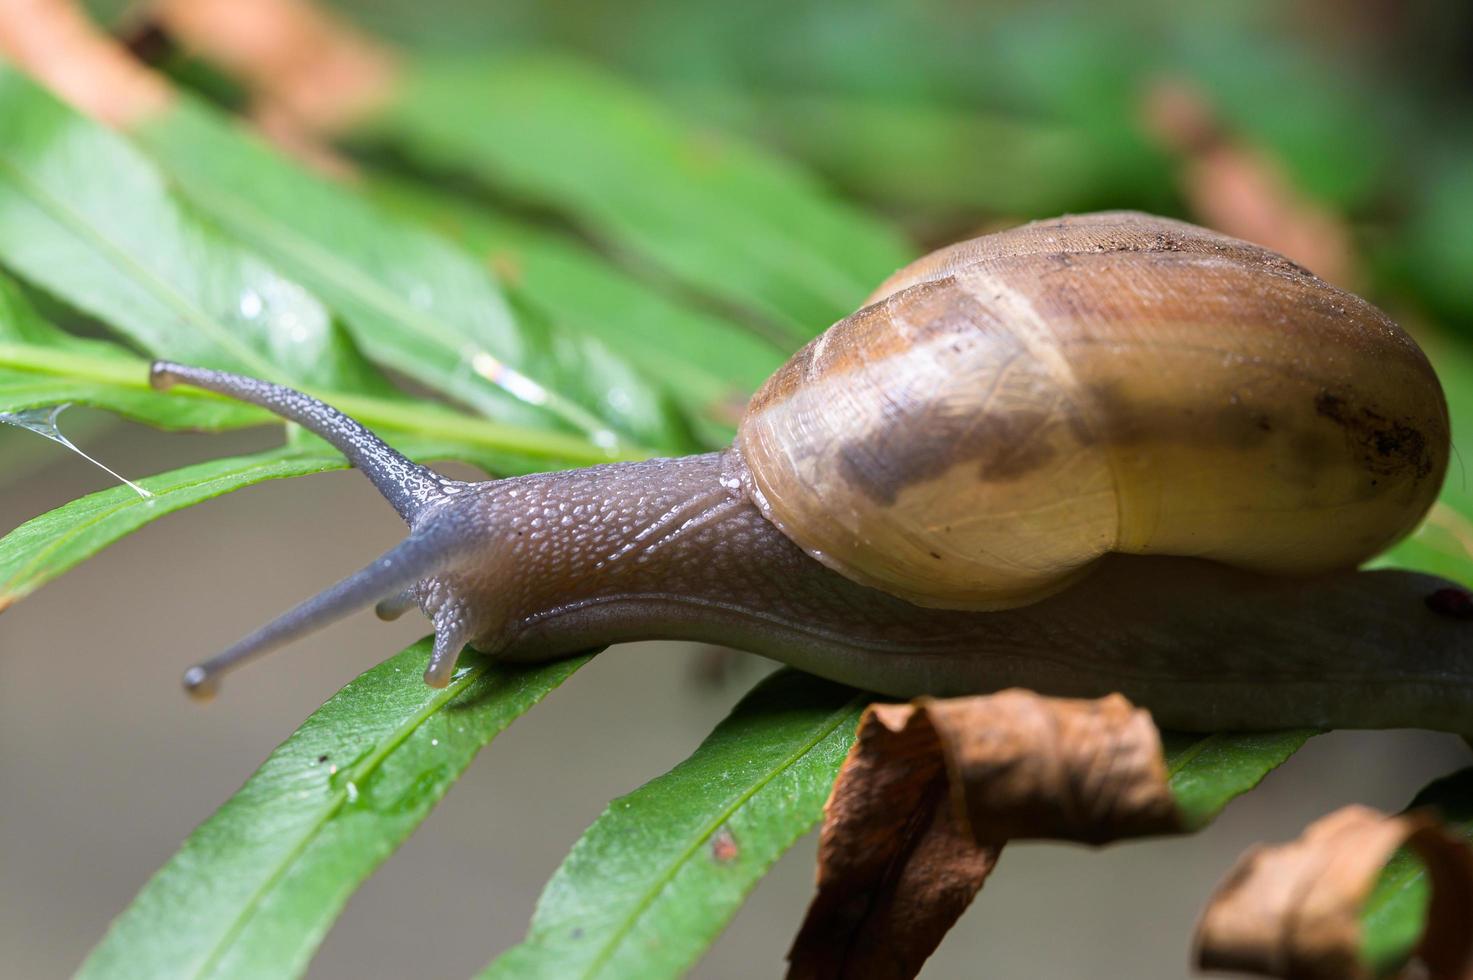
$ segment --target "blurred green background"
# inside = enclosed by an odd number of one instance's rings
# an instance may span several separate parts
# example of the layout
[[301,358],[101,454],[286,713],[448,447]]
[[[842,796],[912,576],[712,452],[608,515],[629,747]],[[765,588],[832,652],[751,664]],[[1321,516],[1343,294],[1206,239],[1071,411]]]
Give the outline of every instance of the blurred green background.
[[[811,171],[826,188],[889,220],[919,247],[1061,211],[1130,206],[1216,224],[1253,217],[1308,251],[1295,256],[1367,294],[1424,337],[1473,332],[1473,4],[1424,0],[1021,3],[653,0],[620,3],[343,0],[337,5],[364,28],[430,58],[495,49],[550,47],[583,55],[632,81],[697,128],[742,134]],[[401,530],[360,476],[338,473],[254,489],[175,516],[108,551],[0,617],[0,976],[63,976],[175,847],[313,707],[364,666],[364,650],[392,651],[424,630],[419,621],[383,626],[364,614],[233,683],[229,698],[203,710],[176,691],[178,667],[394,543]],[[497,741],[407,846],[355,897],[312,968],[314,977],[466,974],[521,936],[542,883],[605,802],[683,759],[761,668],[749,663],[726,688],[695,683],[692,651],[663,643],[613,651]],[[1424,733],[1340,733],[1317,740],[1200,836],[1086,854],[1069,847],[1017,846],[925,972],[925,977],[1186,977],[1190,926],[1213,883],[1250,842],[1293,837],[1307,821],[1351,800],[1396,810],[1428,779],[1467,761],[1456,739]],[[812,838],[784,859],[694,975],[725,978],[775,975],[812,886]],[[105,485],[100,475],[41,440],[1,430],[0,529]],[[77,440],[126,474],[150,473],[222,451],[272,445],[273,432],[196,439],[118,424],[79,408],[67,420]],[[1205,214],[1224,189],[1248,187],[1243,213]],[[114,641],[97,645],[99,622]]]
[[746,133],[808,164],[840,191],[895,219],[926,246],[1004,219],[1115,206],[1191,215],[1182,191],[1183,161],[1146,123],[1148,92],[1161,80],[1186,82],[1204,99],[1225,133],[1268,154],[1298,192],[1348,222],[1369,282],[1359,283],[1384,302],[1406,300],[1463,330],[1473,326],[1473,6],[1456,0],[1225,0],[1188,4],[1156,0],[1109,2],[783,2],[534,2],[484,4],[455,0],[339,0],[337,6],[376,33],[428,51],[475,51],[546,44],[586,54],[647,86],[694,121]]

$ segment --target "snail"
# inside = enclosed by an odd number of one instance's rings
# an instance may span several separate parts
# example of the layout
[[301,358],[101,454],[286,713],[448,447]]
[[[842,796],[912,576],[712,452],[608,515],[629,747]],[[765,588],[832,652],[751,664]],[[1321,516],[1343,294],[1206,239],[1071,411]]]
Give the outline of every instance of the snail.
[[404,458],[356,422],[310,396],[264,381],[161,361],[151,368],[154,387],[185,383],[263,406],[327,439],[369,477],[412,529],[406,541],[184,676],[187,690],[209,697],[226,670],[367,604],[388,619],[418,605],[436,629],[425,681],[446,685],[464,645],[505,661],[538,661],[636,639],[695,639],[737,647],[888,696],[951,695],[1020,686],[1067,697],[1121,691],[1167,726],[1189,730],[1417,726],[1473,733],[1469,629],[1443,579],[1402,571],[1356,571],[1356,566],[1410,531],[1434,502],[1447,466],[1451,436],[1441,387],[1423,352],[1379,310],[1270,251],[1181,222],[1134,213],[1098,213],[1040,222],[944,248],[896,272],[863,305],[799,351],[753,397],[728,450],[480,482],[455,482]]

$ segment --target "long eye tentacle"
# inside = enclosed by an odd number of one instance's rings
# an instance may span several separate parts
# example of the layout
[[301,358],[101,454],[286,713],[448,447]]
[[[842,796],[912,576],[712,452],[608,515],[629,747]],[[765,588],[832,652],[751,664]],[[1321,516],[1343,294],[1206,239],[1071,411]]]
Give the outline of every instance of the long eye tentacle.
[[223,675],[299,637],[316,630],[359,609],[399,593],[412,584],[446,569],[461,553],[448,534],[422,533],[413,534],[366,567],[305,601],[214,657],[185,671],[182,684],[191,696],[207,700],[216,693]]
[[341,451],[355,467],[362,471],[409,524],[431,503],[444,498],[444,480],[432,470],[409,460],[358,422],[314,397],[284,386],[236,374],[157,360],[150,368],[150,385],[163,391],[178,383],[184,383],[258,405],[311,431]]

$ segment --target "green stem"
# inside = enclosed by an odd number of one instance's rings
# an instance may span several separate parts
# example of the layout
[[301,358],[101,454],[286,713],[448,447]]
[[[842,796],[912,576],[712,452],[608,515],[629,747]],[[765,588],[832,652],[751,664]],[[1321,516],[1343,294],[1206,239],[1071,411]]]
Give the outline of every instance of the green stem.
[[[577,436],[507,424],[467,416],[429,405],[390,401],[381,398],[306,387],[307,392],[373,428],[383,428],[432,439],[437,438],[486,449],[582,464],[646,458],[649,452],[631,449],[607,450]],[[134,389],[148,390],[148,363],[136,358],[91,355],[72,351],[21,344],[0,343],[0,367],[54,375]],[[192,391],[169,397],[221,398],[211,393]]]

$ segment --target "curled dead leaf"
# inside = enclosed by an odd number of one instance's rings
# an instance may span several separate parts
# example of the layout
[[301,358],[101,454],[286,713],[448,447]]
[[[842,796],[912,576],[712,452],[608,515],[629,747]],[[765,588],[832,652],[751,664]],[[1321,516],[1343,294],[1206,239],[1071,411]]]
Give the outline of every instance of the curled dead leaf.
[[7,60],[95,119],[112,126],[128,127],[163,113],[173,98],[166,82],[138,62],[122,47],[100,32],[75,0],[8,0],[0,5],[0,58]]
[[1470,980],[1473,976],[1473,851],[1425,811],[1389,816],[1365,807],[1351,805],[1314,822],[1297,841],[1274,847],[1258,847],[1246,853],[1213,895],[1197,929],[1197,961],[1202,968],[1256,973],[1291,980],[1371,980],[1377,974],[1361,960],[1361,910],[1387,860],[1402,845],[1413,847],[1426,864],[1432,890],[1425,928],[1415,952],[1416,971],[1432,980]]
[[1168,786],[1159,735],[1148,714],[1117,695],[1091,701],[1048,698],[1015,689],[989,696],[872,706],[862,718],[857,737],[826,806],[820,849],[818,891],[789,955],[789,978],[912,978],[981,887],[1007,839],[1052,838],[1095,844],[1140,835],[1186,830]]
[[337,132],[388,101],[399,71],[391,52],[308,0],[253,0],[249,4],[231,0],[156,0],[149,7],[151,15],[172,39],[239,81],[253,96],[253,115],[267,118],[280,128],[284,116],[311,133]]

